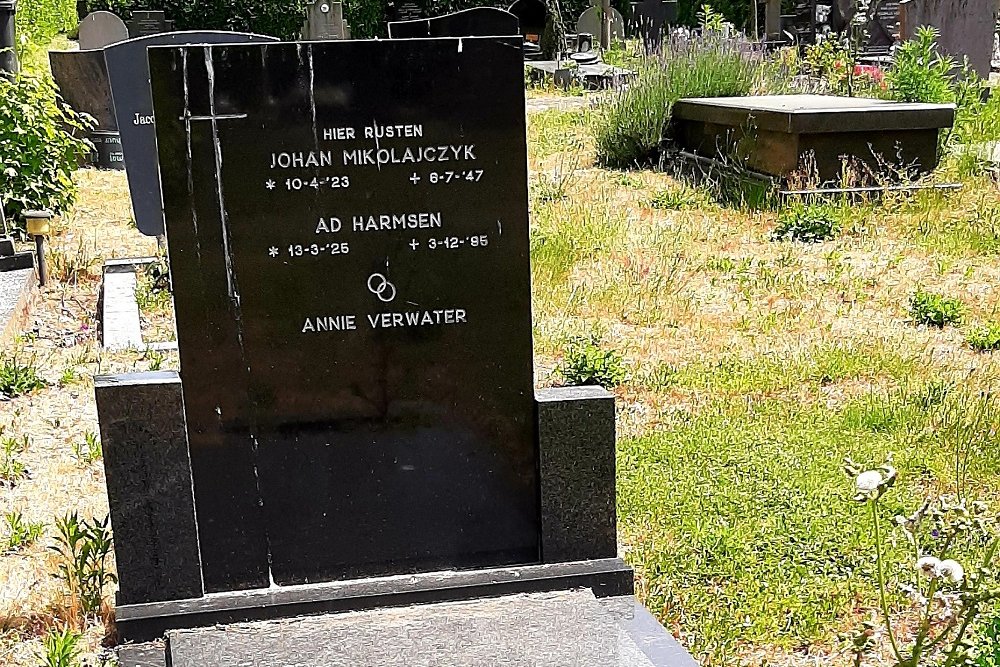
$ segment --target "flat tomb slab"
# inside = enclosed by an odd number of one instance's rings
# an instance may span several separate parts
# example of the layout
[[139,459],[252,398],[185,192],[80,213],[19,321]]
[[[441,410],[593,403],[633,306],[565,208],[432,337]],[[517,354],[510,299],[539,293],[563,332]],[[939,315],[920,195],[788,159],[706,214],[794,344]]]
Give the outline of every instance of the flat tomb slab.
[[807,94],[809,95],[778,95],[708,98],[688,98],[680,100],[674,105],[673,116],[680,119],[731,125],[743,125],[752,117],[754,125],[759,129],[790,133],[857,132],[888,130],[938,129],[952,126],[954,120],[955,104],[903,103],[871,99]]
[[682,99],[675,104],[672,117],[674,139],[685,149],[710,158],[735,158],[750,169],[784,178],[797,171],[808,171],[821,182],[840,181],[845,161],[850,162],[852,171],[868,182],[879,182],[887,173],[887,166],[893,171],[903,170],[913,175],[929,172],[938,164],[938,135],[940,129],[952,127],[956,107],[951,104],[900,103],[871,99],[816,95],[760,96]]
[[34,267],[9,271],[0,272],[0,343],[10,344],[16,336],[20,334],[27,325],[37,285],[37,279]]
[[171,666],[185,667],[253,665],[259,667],[355,667],[360,664],[384,667],[492,666],[519,667],[542,665],[549,667],[654,667],[652,663],[629,636],[624,626],[588,591],[575,590],[406,607],[171,632],[167,636]]

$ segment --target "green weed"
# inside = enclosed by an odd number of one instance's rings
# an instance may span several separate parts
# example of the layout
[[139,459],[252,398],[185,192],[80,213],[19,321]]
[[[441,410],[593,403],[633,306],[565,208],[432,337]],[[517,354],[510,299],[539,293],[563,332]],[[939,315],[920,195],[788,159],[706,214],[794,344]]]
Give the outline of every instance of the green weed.
[[964,315],[965,307],[960,299],[949,297],[919,288],[911,296],[909,302],[909,313],[915,323],[919,325],[933,326],[941,328],[947,325],[960,324]]
[[66,627],[60,630],[50,629],[43,639],[44,652],[41,658],[43,667],[78,667],[81,649],[79,645],[82,635]]
[[573,337],[565,348],[563,360],[556,369],[556,373],[562,377],[568,385],[599,385],[609,389],[622,383],[626,377],[622,356],[615,350],[602,348],[599,337],[593,335]]
[[4,515],[5,529],[6,536],[0,544],[0,553],[16,551],[26,548],[38,540],[44,531],[45,523],[25,521],[21,512],[11,511]]
[[970,348],[978,352],[991,352],[1000,349],[1000,324],[994,323],[990,323],[984,325],[978,326],[969,331],[966,337],[966,342]]
[[773,232],[771,239],[781,241],[796,241],[808,243],[814,243],[829,240],[837,234],[839,227],[838,211],[833,205],[822,203],[805,203],[797,202],[791,206],[785,209],[780,213],[777,226]]
[[102,458],[102,450],[99,437],[93,431],[85,431],[83,442],[77,441],[72,443],[73,455],[80,464],[88,465]]
[[34,355],[26,363],[19,358],[19,354],[16,350],[9,356],[5,354],[0,355],[0,392],[9,396],[16,396],[28,393],[46,387],[46,382],[39,376]]
[[708,198],[696,189],[681,185],[683,186],[662,189],[653,194],[649,202],[651,208],[662,210],[680,210],[692,208],[703,208],[709,206]]
[[27,469],[18,456],[24,453],[28,446],[28,438],[26,434],[23,438],[5,437],[0,438],[0,485],[5,484],[13,487],[18,481],[27,476]]
[[94,519],[81,521],[75,511],[56,520],[57,537],[55,545],[48,547],[58,555],[59,562],[55,576],[64,583],[70,596],[79,602],[81,611],[85,614],[99,613],[103,602],[105,587],[117,581],[117,577],[109,570],[108,559],[112,549],[112,539],[109,519],[100,520]]

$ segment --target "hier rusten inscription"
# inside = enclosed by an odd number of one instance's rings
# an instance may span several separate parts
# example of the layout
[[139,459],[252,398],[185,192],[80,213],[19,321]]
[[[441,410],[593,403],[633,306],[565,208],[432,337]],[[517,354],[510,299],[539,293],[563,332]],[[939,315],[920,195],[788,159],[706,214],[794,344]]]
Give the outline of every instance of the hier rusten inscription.
[[520,46],[515,38],[460,39],[151,48],[149,53],[166,225],[173,278],[184,396],[206,589],[212,591],[413,571],[537,562],[539,554],[538,480],[533,400],[523,75]]

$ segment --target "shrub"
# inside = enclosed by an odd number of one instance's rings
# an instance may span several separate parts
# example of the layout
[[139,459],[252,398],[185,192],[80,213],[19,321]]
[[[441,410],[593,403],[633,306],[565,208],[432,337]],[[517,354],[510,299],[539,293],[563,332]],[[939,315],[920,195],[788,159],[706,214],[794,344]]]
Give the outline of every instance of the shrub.
[[798,203],[782,211],[778,219],[778,224],[772,235],[773,240],[799,241],[809,243],[826,241],[831,238],[838,232],[839,224],[836,209],[828,204]]
[[649,58],[641,68],[634,83],[610,98],[595,115],[594,133],[598,160],[602,165],[612,167],[633,167],[654,163],[659,156],[662,142],[666,138],[673,104],[679,99],[687,97],[711,97],[747,95],[758,80],[759,64],[745,55],[740,43],[709,33],[702,37],[673,37],[665,42],[662,53]]
[[19,39],[23,42],[30,42],[36,45],[43,46],[49,43],[57,34],[74,30],[78,24],[75,0],[17,0],[16,29]]
[[946,325],[959,324],[962,320],[964,309],[964,303],[958,299],[931,292],[918,288],[910,298],[909,305],[910,314],[915,323],[942,328]]
[[976,327],[967,334],[966,341],[970,348],[978,352],[989,352],[1000,350],[1000,325],[993,323]]
[[[305,19],[306,0],[245,0],[241,2],[231,2],[224,0],[92,0],[87,4],[90,11],[101,10],[112,11],[127,20],[134,9],[163,10],[168,18],[174,21],[176,28],[183,30],[229,30],[259,33],[287,40],[294,39],[300,32]],[[345,13],[349,13],[350,3],[345,3]]]
[[562,362],[555,371],[564,378],[569,385],[599,385],[605,387],[613,387],[622,383],[625,378],[622,356],[614,350],[606,350],[601,348],[599,339],[595,336],[571,338],[566,348]]
[[914,39],[904,42],[897,50],[894,65],[890,70],[886,78],[890,95],[895,101],[903,102],[944,103],[953,102],[955,98],[951,74],[956,64],[949,58],[942,56],[937,50],[936,40],[939,32],[933,27],[923,26],[918,28]]
[[76,113],[59,98],[49,78],[23,71],[11,80],[0,76],[0,183],[0,187],[6,212],[12,217],[27,209],[51,209],[57,212],[67,209],[74,201],[76,192],[71,173],[92,147],[89,142],[78,137],[93,125],[90,117]]

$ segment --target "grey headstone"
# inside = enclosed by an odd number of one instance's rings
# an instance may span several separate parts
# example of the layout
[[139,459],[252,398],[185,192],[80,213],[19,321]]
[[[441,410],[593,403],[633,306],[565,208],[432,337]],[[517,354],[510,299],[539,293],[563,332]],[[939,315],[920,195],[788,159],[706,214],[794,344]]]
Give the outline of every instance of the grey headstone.
[[160,45],[213,44],[264,41],[278,41],[273,38],[259,35],[218,31],[183,31],[165,33],[128,40],[105,49],[105,56],[126,168],[135,221],[140,232],[151,237],[164,234],[164,228],[151,94],[149,86],[149,71],[146,50],[149,46]]
[[[588,33],[599,37],[601,34],[601,11],[599,7],[592,7],[584,11],[581,15],[576,25],[576,29],[577,33]],[[624,19],[617,9],[611,8],[611,37],[612,41],[624,41],[625,33]]]
[[630,637],[624,626],[587,591],[569,591],[387,609],[260,623],[167,632],[171,667],[203,667],[207,665],[254,665],[258,667],[353,667],[376,664],[380,667],[524,667],[537,664],[547,667],[653,667],[651,662]]
[[79,28],[79,40],[80,50],[101,49],[112,44],[129,39],[129,32],[124,22],[115,14],[105,11],[96,11],[86,16],[81,22]]
[[536,391],[541,481],[542,551],[543,561],[548,563],[614,557],[617,553],[615,491],[615,421],[614,396],[601,387],[565,387]]
[[203,596],[201,566],[195,521],[192,485],[184,420],[180,379],[175,371],[95,377],[95,390],[119,578],[118,605]]
[[347,39],[346,28],[343,16],[343,4],[339,2],[331,2],[327,0],[314,0],[307,8],[307,15],[302,34],[302,40],[314,40]]
[[997,3],[993,0],[904,0],[899,4],[901,39],[912,39],[918,27],[926,25],[936,27],[939,31],[938,46],[940,50],[952,56],[960,62],[963,57],[968,57],[970,65],[981,77],[988,78],[990,73],[994,34],[997,18]]

